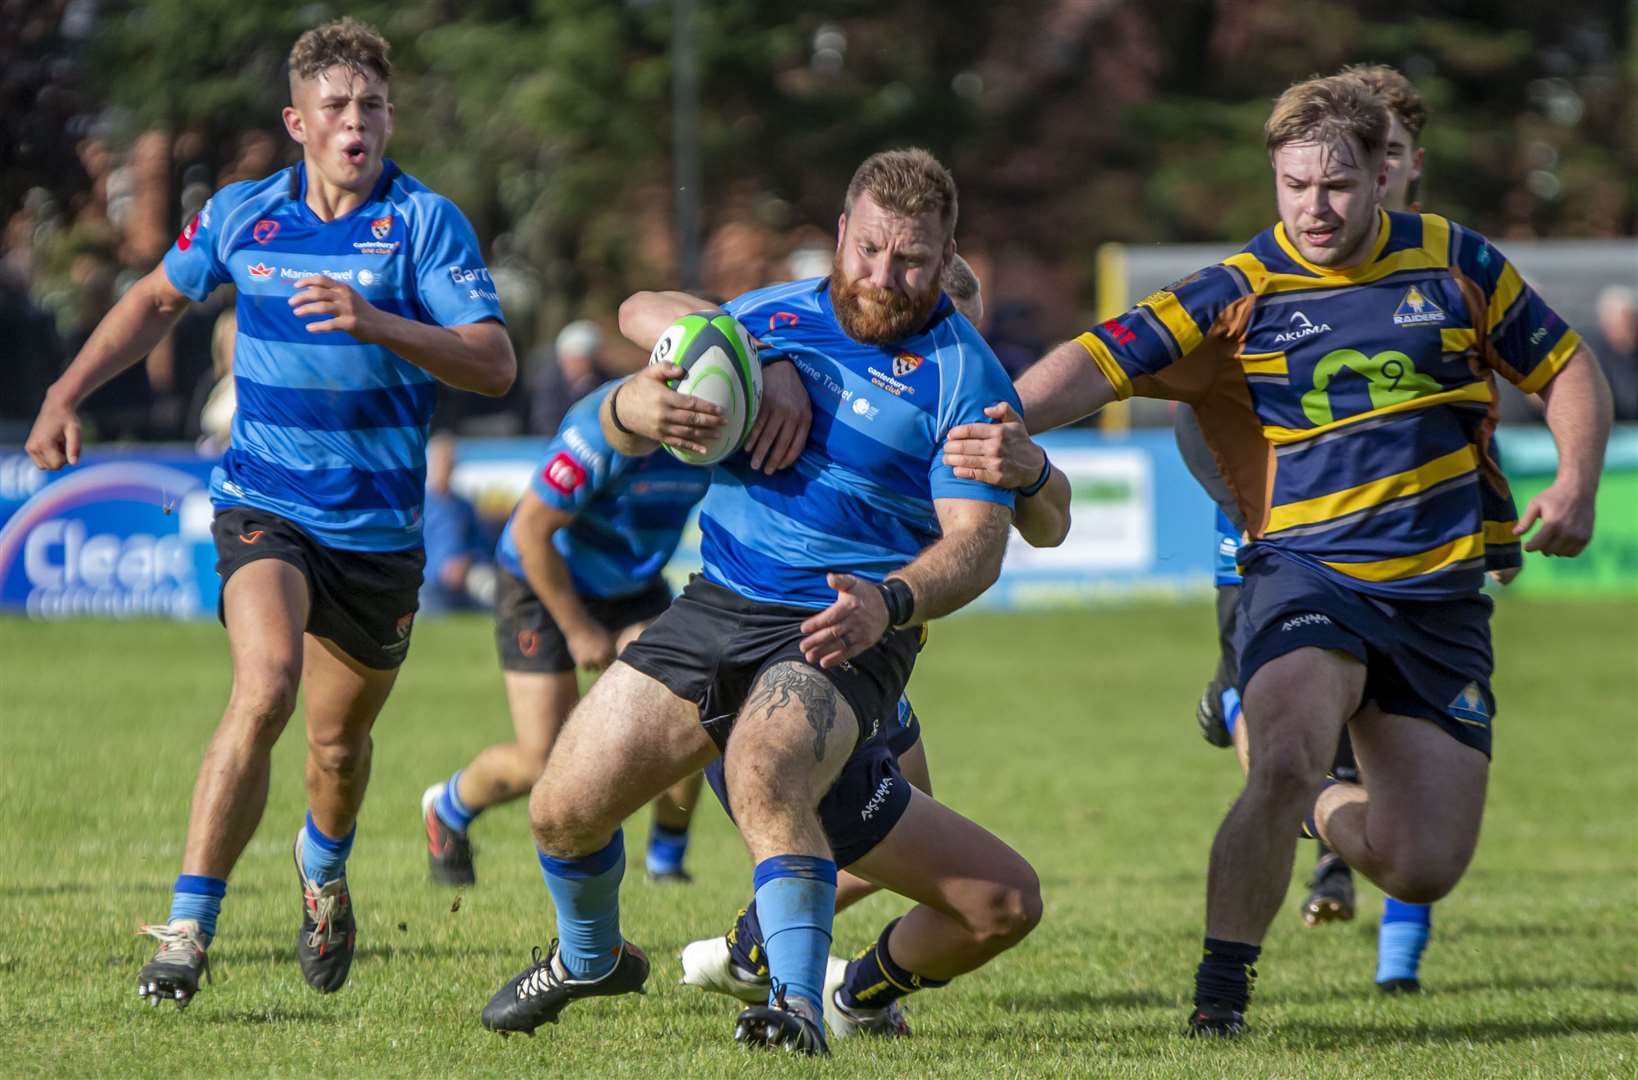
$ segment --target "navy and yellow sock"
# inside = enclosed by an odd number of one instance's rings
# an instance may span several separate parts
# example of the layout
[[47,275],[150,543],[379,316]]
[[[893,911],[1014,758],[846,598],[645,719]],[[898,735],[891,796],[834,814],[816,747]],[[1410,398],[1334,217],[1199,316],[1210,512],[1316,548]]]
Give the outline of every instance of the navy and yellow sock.
[[730,930],[726,938],[732,963],[742,970],[760,978],[766,978],[768,974],[767,953],[762,931],[758,919],[755,897],[751,903],[740,912],[734,927]]
[[1204,955],[1197,969],[1194,1002],[1197,1008],[1230,1008],[1238,1012],[1246,1011],[1256,977],[1255,964],[1260,955],[1260,946],[1205,937],[1204,942]]
[[947,986],[949,980],[936,980],[917,975],[893,960],[889,947],[889,939],[899,920],[895,919],[888,924],[874,944],[863,951],[848,964],[846,975],[838,992],[839,1001],[845,1008],[862,1009],[879,1009],[918,990]]

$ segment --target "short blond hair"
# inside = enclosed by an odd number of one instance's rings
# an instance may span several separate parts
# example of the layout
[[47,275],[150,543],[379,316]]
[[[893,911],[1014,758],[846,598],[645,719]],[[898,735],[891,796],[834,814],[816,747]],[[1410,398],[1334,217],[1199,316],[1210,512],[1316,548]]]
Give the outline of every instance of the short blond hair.
[[1418,140],[1428,118],[1425,101],[1413,83],[1400,71],[1386,64],[1358,64],[1344,67],[1339,74],[1350,75],[1363,81],[1377,95],[1399,120],[1414,140]]
[[1314,77],[1289,87],[1277,100],[1264,128],[1266,149],[1272,155],[1285,145],[1296,143],[1329,143],[1351,139],[1358,144],[1367,158],[1375,158],[1385,146],[1389,129],[1388,109],[1382,98],[1363,80],[1352,75],[1335,75],[1326,77]]
[[952,175],[930,152],[918,147],[880,152],[869,157],[858,167],[847,188],[843,212],[850,213],[857,197],[866,193],[881,209],[903,216],[916,216],[935,212],[944,226],[946,238],[953,236],[958,214],[957,188]]
[[313,79],[333,67],[340,66],[366,77],[371,73],[387,82],[391,78],[390,45],[373,27],[348,17],[309,29],[297,39],[288,57],[289,75],[293,94],[295,81]]

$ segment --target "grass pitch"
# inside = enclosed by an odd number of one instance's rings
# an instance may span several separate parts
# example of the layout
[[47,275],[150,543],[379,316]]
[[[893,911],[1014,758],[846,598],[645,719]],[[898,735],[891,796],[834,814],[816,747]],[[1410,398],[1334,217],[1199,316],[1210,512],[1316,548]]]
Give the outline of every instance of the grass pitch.
[[[1205,605],[962,617],[936,628],[911,690],[924,723],[937,794],[1018,847],[1041,872],[1047,915],[1034,936],[987,969],[910,1001],[913,1040],[838,1044],[828,1064],[746,1053],[730,1043],[734,1003],[675,985],[683,943],[722,930],[749,891],[749,860],[714,803],[697,816],[689,888],[650,886],[636,864],[624,887],[624,929],[656,962],[648,997],[576,1004],[538,1038],[503,1041],[479,1028],[478,1009],[553,933],[521,803],[488,813],[474,828],[481,882],[461,898],[426,881],[418,794],[508,729],[488,625],[477,618],[418,625],[410,660],[377,729],[374,778],[349,873],[361,918],[359,955],[346,990],[324,998],[305,988],[292,954],[300,907],[288,850],[303,813],[300,716],[278,748],[268,815],[232,880],[212,955],[216,977],[185,1013],[139,1006],[133,982],[151,947],[133,928],[165,915],[199,756],[228,692],[226,639],[214,625],[0,622],[0,836],[7,856],[0,883],[9,910],[0,937],[6,1022],[0,1033],[0,1073],[63,1075],[388,1075],[755,1076],[792,1074],[938,1076],[1622,1075],[1638,1073],[1638,607],[1629,601],[1569,605],[1509,600],[1497,610],[1499,725],[1487,820],[1476,863],[1455,895],[1439,906],[1420,999],[1383,999],[1372,987],[1378,892],[1362,884],[1359,922],[1320,930],[1303,930],[1295,911],[1313,847],[1303,845],[1291,896],[1266,944],[1249,1037],[1231,1046],[1179,1039],[1201,936],[1205,852],[1239,779],[1231,757],[1198,739],[1191,712],[1212,658],[1212,617]],[[837,920],[837,951],[866,945],[902,902],[878,895]],[[628,826],[628,847],[639,860],[646,821]]]

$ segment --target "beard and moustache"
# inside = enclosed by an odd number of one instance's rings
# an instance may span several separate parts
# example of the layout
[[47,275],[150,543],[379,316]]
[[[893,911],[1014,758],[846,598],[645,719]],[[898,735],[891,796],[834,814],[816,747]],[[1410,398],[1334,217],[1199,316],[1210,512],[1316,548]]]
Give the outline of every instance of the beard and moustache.
[[833,307],[841,327],[848,336],[864,344],[888,345],[909,337],[924,325],[938,305],[941,291],[941,275],[931,275],[931,285],[922,294],[904,294],[852,281],[843,273],[839,255],[834,258],[830,282]]

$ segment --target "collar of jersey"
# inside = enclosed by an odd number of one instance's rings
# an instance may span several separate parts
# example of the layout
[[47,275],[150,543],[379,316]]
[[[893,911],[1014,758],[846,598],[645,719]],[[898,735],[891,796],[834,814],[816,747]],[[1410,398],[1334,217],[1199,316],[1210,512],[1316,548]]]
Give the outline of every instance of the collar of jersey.
[[1274,231],[1276,241],[1284,254],[1299,266],[1325,281],[1336,282],[1350,282],[1366,277],[1381,256],[1390,236],[1391,224],[1387,210],[1379,208],[1379,234],[1371,255],[1360,264],[1343,269],[1321,267],[1306,260],[1289,239],[1284,229],[1283,222],[1276,224]]
[[351,211],[327,222],[320,219],[305,201],[306,180],[305,161],[296,163],[291,169],[290,197],[312,220],[321,225],[328,225],[347,220],[380,200],[388,187],[400,172],[399,167],[389,158],[383,161],[382,173],[368,197]]

